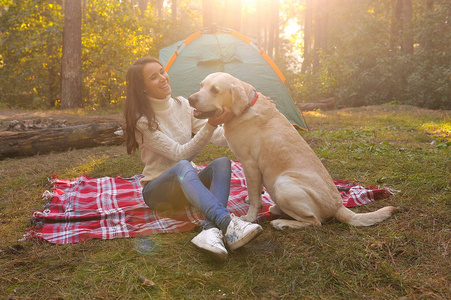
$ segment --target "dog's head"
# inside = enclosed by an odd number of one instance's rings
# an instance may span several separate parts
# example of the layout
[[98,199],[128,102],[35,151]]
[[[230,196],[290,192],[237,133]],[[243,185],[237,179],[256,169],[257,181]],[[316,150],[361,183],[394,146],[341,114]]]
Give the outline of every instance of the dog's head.
[[202,81],[200,90],[189,97],[190,105],[195,108],[194,115],[197,118],[208,118],[214,115],[217,110],[221,110],[224,106],[229,107],[234,115],[238,116],[248,107],[249,103],[248,96],[254,88],[251,85],[241,81],[229,74],[219,72],[210,74]]

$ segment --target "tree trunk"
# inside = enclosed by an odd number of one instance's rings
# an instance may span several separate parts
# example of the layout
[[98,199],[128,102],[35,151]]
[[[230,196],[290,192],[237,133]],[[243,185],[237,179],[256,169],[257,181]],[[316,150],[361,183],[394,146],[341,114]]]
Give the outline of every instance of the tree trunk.
[[270,4],[269,19],[270,22],[269,27],[268,47],[267,51],[268,55],[273,59],[277,56],[278,52],[278,46],[279,40],[278,42],[279,32],[279,0],[271,0]]
[[241,0],[227,0],[226,2],[225,0],[224,19],[224,23],[221,25],[223,26],[234,30],[240,32],[241,28]]
[[[48,65],[47,63],[48,77],[48,100],[47,98],[48,107],[54,107],[57,99],[58,99],[59,89],[58,83],[59,81],[58,71],[56,67],[57,64],[54,63],[55,59],[53,58],[57,57],[57,44],[61,41],[56,40],[54,35],[48,33],[46,36],[46,50]],[[44,14],[46,18],[51,19],[51,13],[47,9]],[[49,4],[55,4],[55,0],[49,0]]]
[[138,0],[138,8],[139,8],[141,13],[144,13],[146,11],[148,4],[149,0]]
[[305,16],[304,27],[304,54],[301,71],[303,73],[307,73],[310,68],[311,68],[312,56],[311,52],[312,48],[311,43],[311,36],[313,24],[313,5],[312,0],[306,0]]
[[280,44],[279,46],[280,38],[279,40],[280,32],[279,28],[280,16],[280,1],[278,0],[275,3],[276,7],[274,16],[275,20],[275,56],[276,58],[279,56]]
[[157,16],[158,18],[162,18],[163,16],[163,8],[164,0],[156,0],[156,8]]
[[[432,50],[433,46],[433,44],[431,40],[432,37],[427,35],[426,36],[422,35],[420,38],[420,41],[419,41],[422,48],[428,52]],[[427,11],[426,9],[425,14],[428,14],[434,10],[434,0],[427,0],[426,3]]]
[[328,35],[328,0],[317,0],[314,11],[315,16],[314,35],[313,65],[313,72],[318,72],[320,65],[320,60],[321,54],[327,51]]
[[3,131],[0,135],[0,159],[8,157],[17,157],[48,153],[54,151],[65,151],[69,149],[78,149],[106,145],[120,145],[123,141],[123,136],[117,133],[120,126],[116,124],[102,124],[93,123],[89,124],[54,129],[50,128],[46,129],[21,132],[9,132]]
[[171,16],[173,20],[176,20],[177,18],[177,0],[172,0],[171,5]]
[[413,55],[413,43],[412,20],[412,14],[413,16],[412,7],[412,1],[410,0],[403,0],[402,13],[402,29],[403,27],[402,35],[403,33],[402,40],[401,49],[404,53]]
[[82,79],[81,72],[82,68],[81,53],[81,0],[70,0],[65,2],[64,13],[63,48],[62,59],[62,107],[66,109],[69,108],[82,107]]
[[266,10],[267,12],[267,10],[263,3],[263,1],[256,1],[257,17],[257,45],[265,50],[267,50],[267,28],[265,25],[267,18]]
[[396,52],[398,45],[401,22],[400,20],[401,8],[401,0],[396,0],[394,1],[393,10],[393,17],[391,22],[390,37],[390,48],[392,52],[396,53]]
[[203,27],[206,28],[212,26],[214,22],[213,21],[213,6],[212,1],[208,0],[202,0],[202,4],[203,20]]
[[273,13],[272,11],[273,5],[272,6],[273,0],[271,0],[270,7],[271,8],[269,12],[269,26],[267,42],[267,47],[266,51],[270,58],[273,59],[274,57],[274,42],[275,30],[274,26]]
[[412,20],[412,5],[411,0],[395,0],[393,18],[391,26],[391,36],[390,45],[395,54],[400,48],[402,52],[409,53],[413,54],[413,39],[410,21]]

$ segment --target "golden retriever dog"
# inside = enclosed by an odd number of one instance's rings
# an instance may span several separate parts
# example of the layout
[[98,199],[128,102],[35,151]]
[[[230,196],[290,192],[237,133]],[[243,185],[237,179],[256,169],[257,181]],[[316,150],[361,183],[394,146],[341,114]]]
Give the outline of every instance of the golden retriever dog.
[[343,205],[341,197],[331,177],[317,156],[289,121],[276,108],[275,104],[262,94],[257,92],[250,84],[243,82],[227,73],[218,73],[209,74],[202,82],[200,90],[189,97],[189,102],[194,109],[194,115],[198,118],[206,118],[214,114],[216,110],[221,109],[225,106],[230,108],[235,117],[229,122],[223,125],[226,138],[230,148],[242,164],[247,183],[250,206],[247,214],[241,217],[244,221],[254,222],[262,206],[261,193],[264,185],[275,205],[270,208],[270,212],[277,215],[288,215],[289,219],[277,219],[272,221],[270,225],[279,230],[286,228],[300,228],[312,225],[320,226],[324,220],[333,217],[342,222],[356,226],[369,226],[382,221],[390,217],[396,208],[391,205],[369,213],[355,213]]

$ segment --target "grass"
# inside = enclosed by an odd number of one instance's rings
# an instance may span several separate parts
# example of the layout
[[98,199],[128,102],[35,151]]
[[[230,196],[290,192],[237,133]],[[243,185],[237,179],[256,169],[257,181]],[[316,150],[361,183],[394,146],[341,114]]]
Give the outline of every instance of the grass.
[[[301,133],[321,159],[333,178],[349,179],[364,185],[376,184],[402,191],[394,196],[352,210],[365,213],[387,205],[400,206],[399,211],[387,221],[368,228],[357,228],[331,220],[322,226],[295,230],[275,231],[265,222],[263,234],[252,243],[232,253],[224,264],[216,264],[192,246],[190,240],[198,231],[157,235],[140,238],[109,240],[93,240],[77,244],[55,245],[31,241],[17,242],[27,230],[32,211],[43,209],[42,192],[48,187],[47,180],[54,172],[60,177],[77,177],[84,173],[92,177],[121,175],[127,177],[141,172],[142,166],[138,156],[128,156],[123,146],[100,147],[32,157],[0,161],[0,294],[3,298],[18,299],[302,299],[451,299],[450,226],[451,122],[449,111],[431,111],[408,106],[385,105],[324,112],[319,111],[304,113],[311,132]],[[195,161],[200,165],[220,156],[235,157],[229,151],[209,144]],[[143,276],[152,281],[155,285],[143,285]]]

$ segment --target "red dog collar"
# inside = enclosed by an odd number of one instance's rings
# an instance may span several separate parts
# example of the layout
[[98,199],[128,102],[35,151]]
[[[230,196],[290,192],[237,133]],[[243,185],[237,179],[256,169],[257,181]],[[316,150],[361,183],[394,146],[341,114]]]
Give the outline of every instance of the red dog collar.
[[252,101],[249,106],[252,107],[256,102],[258,98],[258,94],[256,90],[254,88],[253,92],[254,90],[254,97]]

